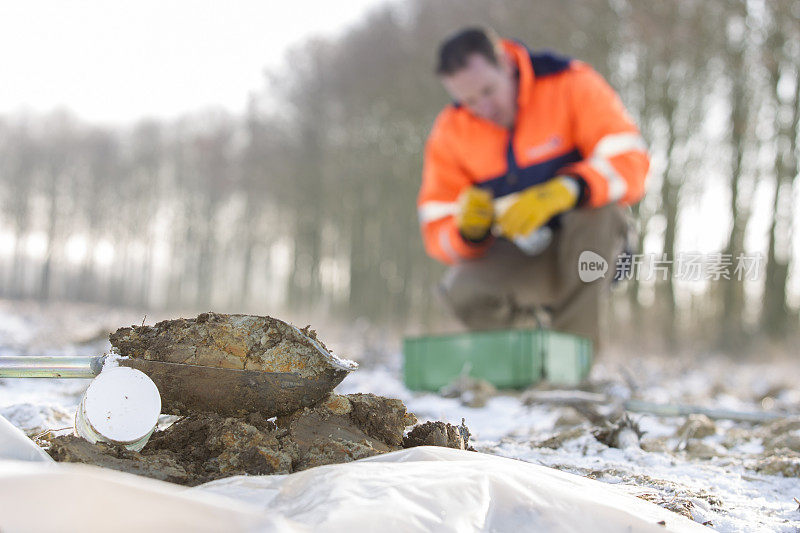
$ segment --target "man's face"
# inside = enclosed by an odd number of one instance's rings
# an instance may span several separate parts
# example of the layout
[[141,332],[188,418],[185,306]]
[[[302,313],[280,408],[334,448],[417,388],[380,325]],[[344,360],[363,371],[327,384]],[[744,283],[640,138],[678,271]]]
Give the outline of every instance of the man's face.
[[512,65],[508,57],[500,56],[498,65],[494,65],[482,54],[476,53],[470,56],[465,67],[450,75],[445,75],[441,78],[444,86],[453,99],[457,100],[476,116],[490,121],[504,128],[511,128],[514,124],[516,109],[516,82]]

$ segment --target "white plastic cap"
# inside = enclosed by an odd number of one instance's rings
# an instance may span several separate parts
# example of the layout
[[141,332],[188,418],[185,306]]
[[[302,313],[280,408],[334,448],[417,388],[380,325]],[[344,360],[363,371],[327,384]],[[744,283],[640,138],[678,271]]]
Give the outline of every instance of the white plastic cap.
[[86,391],[81,405],[79,409],[85,421],[97,435],[80,435],[89,440],[103,440],[121,444],[134,443],[150,436],[157,422],[161,408],[161,401],[159,391],[151,379],[141,371],[125,367],[106,368],[92,382]]

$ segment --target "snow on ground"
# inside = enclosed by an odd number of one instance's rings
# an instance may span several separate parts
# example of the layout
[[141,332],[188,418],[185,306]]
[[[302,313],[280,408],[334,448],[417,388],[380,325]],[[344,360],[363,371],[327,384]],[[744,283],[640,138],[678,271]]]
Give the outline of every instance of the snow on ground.
[[[370,363],[351,375],[336,389],[340,393],[369,392],[401,399],[420,420],[443,420],[456,424],[464,419],[472,434],[472,444],[480,451],[544,465],[606,482],[723,532],[799,531],[800,511],[793,498],[800,498],[800,422],[796,419],[757,424],[691,417],[662,417],[646,414],[630,414],[632,420],[643,433],[639,443],[594,437],[603,424],[600,419],[612,416],[606,406],[572,406],[538,402],[530,392],[496,393],[478,383],[463,383],[446,398],[436,394],[411,392],[402,385],[399,354],[381,356],[381,364]],[[796,363],[787,359],[760,363],[736,361],[717,355],[688,358],[635,357],[611,354],[596,363],[586,389],[621,401],[630,397],[653,402],[689,404],[712,408],[791,413],[800,413],[800,388],[796,383]],[[96,307],[69,305],[44,306],[0,301],[0,355],[23,354],[100,354],[108,348],[104,331],[142,321],[137,313],[113,312]],[[0,414],[32,436],[44,430],[71,427],[75,409],[89,380],[66,380],[0,379]],[[317,328],[325,341],[325,328]],[[345,354],[359,360],[359,353]]]
[[[493,396],[480,408],[465,406],[459,398],[443,398],[435,394],[413,393],[404,388],[398,378],[400,368],[372,368],[354,373],[336,391],[343,393],[366,391],[398,397],[422,420],[444,420],[458,424],[463,417],[473,435],[472,444],[480,451],[540,464],[625,487],[628,491],[721,531],[797,531],[800,526],[800,510],[792,497],[800,497],[800,455],[790,452],[764,455],[764,441],[771,433],[759,425],[722,421],[712,422],[713,434],[683,443],[679,435],[687,417],[657,417],[649,415],[631,415],[644,432],[641,447],[618,449],[599,442],[591,433],[592,426],[572,408],[524,404],[524,393]],[[748,400],[748,396],[759,396],[784,378],[792,376],[789,363],[783,364],[783,372],[753,364],[737,364],[721,358],[706,361],[702,368],[675,373],[657,386],[643,381],[643,399],[698,404],[706,406],[755,410],[758,402]],[[739,396],[727,389],[712,396],[716,371],[736,372]],[[640,360],[637,375],[655,380],[663,370],[660,360]],[[766,475],[755,470],[766,464],[771,456],[777,468],[795,476]],[[780,397],[794,399],[780,403],[789,412],[799,412],[794,391],[780,390]],[[605,365],[597,364],[592,379],[600,382],[611,374]],[[620,382],[609,381],[604,387],[619,392]],[[787,439],[796,453],[798,439]],[[787,433],[798,437],[798,430]]]

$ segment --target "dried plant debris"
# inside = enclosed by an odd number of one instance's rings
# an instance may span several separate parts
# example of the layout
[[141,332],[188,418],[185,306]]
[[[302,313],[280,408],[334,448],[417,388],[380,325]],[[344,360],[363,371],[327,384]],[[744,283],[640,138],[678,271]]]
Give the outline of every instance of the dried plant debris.
[[179,420],[164,430],[155,433],[140,454],[118,447],[92,443],[73,436],[54,437],[49,453],[58,461],[87,463],[186,485],[195,485],[216,479],[236,475],[286,474],[326,464],[341,463],[414,446],[435,445],[467,449],[469,433],[465,426],[429,422],[413,429],[404,440],[405,430],[417,422],[416,417],[408,412],[401,401],[368,394],[331,395],[317,405],[274,420],[266,420],[256,412],[240,419],[207,413],[194,414]]
[[672,481],[616,469],[589,471],[578,469],[577,472],[595,479],[612,478],[627,492],[633,495],[656,504],[671,511],[696,521],[708,515],[709,512],[720,512],[723,508],[723,500],[703,489],[691,489]]
[[693,520],[692,510],[694,506],[692,499],[687,497],[675,496],[670,497],[660,493],[652,492],[645,492],[647,493],[638,494],[637,497],[655,504],[687,518]]
[[562,447],[565,442],[579,438],[580,438],[587,434],[587,428],[580,426],[575,426],[560,432],[544,440],[535,443],[534,446],[538,448],[547,448],[556,450]]
[[639,427],[638,423],[631,419],[629,415],[626,413],[616,419],[605,421],[603,425],[592,432],[596,439],[610,447],[623,449],[631,447],[640,447],[639,441],[643,433]]
[[275,318],[264,316],[204,313],[193,319],[180,319],[163,321],[151,326],[133,326],[120,329],[110,335],[111,345],[119,355],[148,360],[233,369],[296,373],[305,378],[312,378],[332,368],[350,371],[356,367],[355,363],[334,356],[316,337],[316,333],[307,327],[302,330]]

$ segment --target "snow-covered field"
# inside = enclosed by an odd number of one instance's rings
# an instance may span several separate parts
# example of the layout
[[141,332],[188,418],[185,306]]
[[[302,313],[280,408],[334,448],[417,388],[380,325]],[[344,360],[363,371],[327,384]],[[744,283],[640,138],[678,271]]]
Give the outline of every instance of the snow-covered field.
[[[630,413],[632,423],[644,434],[637,440],[629,430],[617,438],[601,434],[606,420],[614,420],[607,404],[543,402],[537,391],[498,394],[478,383],[463,383],[446,397],[409,392],[400,381],[400,355],[388,355],[350,375],[337,389],[337,393],[369,392],[402,399],[420,420],[467,421],[477,450],[552,467],[607,482],[720,531],[799,531],[800,511],[794,497],[800,498],[800,419],[755,423],[712,420],[701,417],[663,417]],[[689,404],[710,408],[800,414],[800,388],[797,384],[797,363],[787,358],[763,362],[737,362],[720,356],[697,354],[691,358],[664,358],[610,354],[595,364],[587,389],[617,401],[632,398],[654,402]],[[42,307],[36,304],[0,301],[0,354],[96,354],[108,349],[102,332],[143,320],[141,315],[89,306],[59,305]],[[88,380],[0,380],[0,414],[32,436],[43,430],[70,427],[76,406]],[[316,324],[320,336],[325,341],[325,328]],[[359,360],[359,352],[343,354]]]

